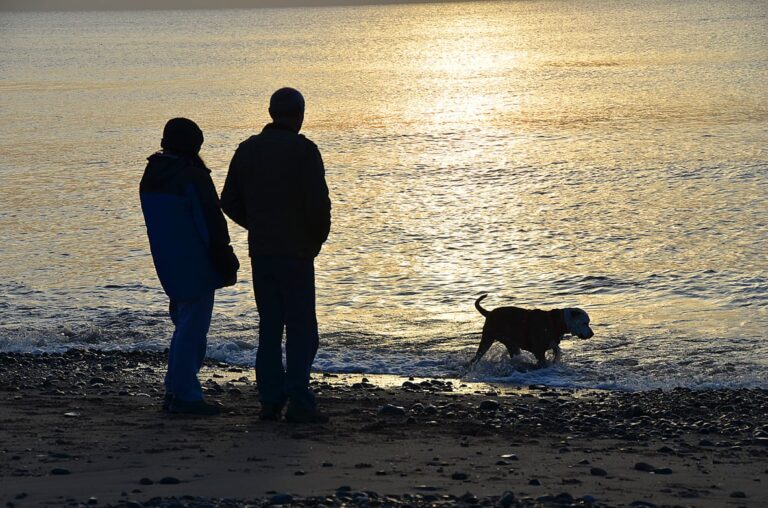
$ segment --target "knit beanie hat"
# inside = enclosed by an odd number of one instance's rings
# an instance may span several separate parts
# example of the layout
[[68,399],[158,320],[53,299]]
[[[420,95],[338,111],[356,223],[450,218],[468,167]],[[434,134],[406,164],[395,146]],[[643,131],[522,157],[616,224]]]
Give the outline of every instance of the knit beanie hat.
[[167,122],[164,128],[161,146],[164,149],[190,155],[197,155],[199,152],[204,140],[203,133],[196,123],[186,118],[173,118]]

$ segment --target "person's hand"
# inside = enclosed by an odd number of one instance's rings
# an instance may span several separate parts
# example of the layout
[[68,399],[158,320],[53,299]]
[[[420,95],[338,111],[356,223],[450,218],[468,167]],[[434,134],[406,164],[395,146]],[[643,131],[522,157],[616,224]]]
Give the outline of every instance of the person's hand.
[[212,251],[212,256],[215,268],[222,275],[224,280],[222,287],[233,286],[237,280],[237,271],[239,270],[240,264],[238,259],[231,245],[226,245],[228,246],[221,247]]

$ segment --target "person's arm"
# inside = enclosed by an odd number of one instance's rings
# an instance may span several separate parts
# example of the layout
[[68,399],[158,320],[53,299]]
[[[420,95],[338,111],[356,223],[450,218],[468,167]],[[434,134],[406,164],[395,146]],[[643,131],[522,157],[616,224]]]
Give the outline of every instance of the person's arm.
[[201,167],[190,168],[193,172],[192,187],[197,199],[207,235],[207,243],[212,260],[217,270],[222,276],[224,280],[224,285],[233,285],[236,281],[236,275],[240,265],[231,245],[226,220],[221,210],[220,202],[213,182],[207,170]]
[[242,148],[238,148],[235,153],[230,163],[229,169],[221,195],[221,207],[225,214],[237,224],[246,229],[248,224],[246,207],[241,197],[241,193],[237,181],[237,176],[241,162],[242,156]]
[[309,143],[306,162],[307,168],[305,187],[305,207],[307,214],[307,220],[313,241],[317,244],[317,252],[329,236],[331,224],[331,204],[328,187],[325,178],[325,172],[322,157],[316,145]]

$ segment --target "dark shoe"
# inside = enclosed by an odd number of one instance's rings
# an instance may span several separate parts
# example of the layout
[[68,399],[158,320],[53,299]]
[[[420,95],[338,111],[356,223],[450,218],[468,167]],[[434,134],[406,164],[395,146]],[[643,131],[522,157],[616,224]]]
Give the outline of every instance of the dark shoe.
[[167,412],[169,411],[170,405],[173,399],[173,395],[169,393],[166,393],[163,400],[162,405],[162,411]]
[[210,404],[203,400],[189,401],[185,401],[177,398],[173,398],[169,406],[170,413],[179,414],[206,415],[206,416],[219,415],[221,412],[221,406],[214,404]]
[[316,408],[309,409],[299,406],[293,405],[289,405],[285,415],[285,420],[292,423],[326,423],[329,421],[329,417],[321,412]]
[[259,419],[263,421],[279,421],[282,417],[282,411],[284,406],[275,404],[262,404]]

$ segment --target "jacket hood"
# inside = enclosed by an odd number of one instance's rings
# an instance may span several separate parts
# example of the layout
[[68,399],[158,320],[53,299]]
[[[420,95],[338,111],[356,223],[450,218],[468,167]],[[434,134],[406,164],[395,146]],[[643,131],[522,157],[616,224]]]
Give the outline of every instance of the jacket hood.
[[140,184],[140,192],[146,192],[161,191],[161,189],[174,189],[174,194],[182,191],[179,185],[193,177],[191,173],[195,173],[203,170],[208,171],[199,159],[174,152],[162,151],[150,156]]
[[177,176],[179,172],[184,170],[188,164],[184,157],[176,154],[164,152],[158,152],[148,157],[148,165],[146,169],[146,175],[157,182],[161,182],[173,179]]

